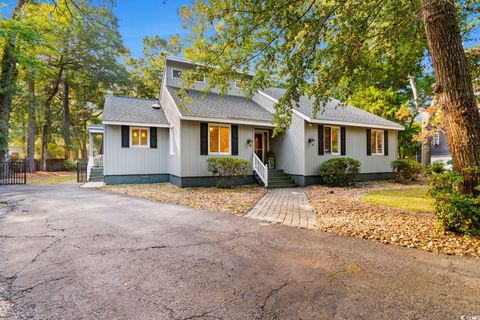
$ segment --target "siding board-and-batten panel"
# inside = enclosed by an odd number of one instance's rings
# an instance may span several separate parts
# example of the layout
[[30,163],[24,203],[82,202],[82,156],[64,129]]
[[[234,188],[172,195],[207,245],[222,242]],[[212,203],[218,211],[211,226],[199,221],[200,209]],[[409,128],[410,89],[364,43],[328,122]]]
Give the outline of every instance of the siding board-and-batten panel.
[[[361,173],[392,172],[391,164],[397,157],[397,131],[390,130],[388,136],[388,144],[389,150],[388,155],[367,155],[367,151],[366,136],[367,128],[355,127],[346,127],[346,154],[344,157],[350,157],[361,161]],[[308,145],[308,138],[318,136],[318,125],[305,125],[305,132],[306,147],[305,152],[305,176],[314,176],[319,174],[319,168],[321,163],[331,158],[342,157],[342,155],[332,155],[330,154],[318,155],[318,141],[316,141],[314,146]]]
[[160,102],[170,125],[170,127],[173,129],[169,130],[173,133],[173,137],[169,139],[169,143],[173,143],[171,150],[174,151],[172,155],[169,150],[167,150],[168,164],[168,173],[172,174],[176,176],[181,176],[181,155],[182,151],[180,147],[181,145],[181,121],[180,117],[179,112],[173,100],[165,86],[162,86],[162,89]]
[[[207,169],[207,159],[214,157],[233,157],[243,159],[252,162],[253,146],[249,146],[246,141],[249,139],[253,139],[254,126],[238,125],[238,156],[232,155],[200,155],[200,121],[194,121],[182,120],[182,131],[181,135],[182,139],[182,147],[183,151],[181,165],[182,163],[181,171],[183,177],[194,177],[211,176],[211,173]],[[248,174],[252,174],[251,170]]]
[[135,148],[137,147],[122,148],[122,141],[121,126],[113,125],[105,125],[104,153],[105,169],[105,175],[131,175],[154,174],[164,174],[168,173],[168,128],[157,128],[157,148]]

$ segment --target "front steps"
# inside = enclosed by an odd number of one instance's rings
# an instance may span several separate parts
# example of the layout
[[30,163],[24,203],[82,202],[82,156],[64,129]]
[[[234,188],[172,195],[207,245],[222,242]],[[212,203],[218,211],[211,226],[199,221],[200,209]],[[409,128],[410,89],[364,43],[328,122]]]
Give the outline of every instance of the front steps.
[[[268,172],[268,187],[266,188],[288,188],[295,187],[297,186],[291,177],[282,170],[278,169],[269,169]],[[259,183],[264,184],[263,183],[256,173],[254,172],[255,177],[256,177],[259,182]]]
[[104,180],[104,167],[102,166],[94,166],[93,168],[92,166],[90,173],[89,182],[103,182]]

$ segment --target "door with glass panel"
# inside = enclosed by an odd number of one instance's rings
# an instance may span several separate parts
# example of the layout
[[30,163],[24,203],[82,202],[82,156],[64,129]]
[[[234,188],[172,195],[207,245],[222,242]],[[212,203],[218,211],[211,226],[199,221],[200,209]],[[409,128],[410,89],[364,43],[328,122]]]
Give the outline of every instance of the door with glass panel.
[[255,130],[255,140],[254,151],[260,160],[265,163],[266,159],[266,154],[268,151],[268,144],[269,136],[268,131],[264,130]]

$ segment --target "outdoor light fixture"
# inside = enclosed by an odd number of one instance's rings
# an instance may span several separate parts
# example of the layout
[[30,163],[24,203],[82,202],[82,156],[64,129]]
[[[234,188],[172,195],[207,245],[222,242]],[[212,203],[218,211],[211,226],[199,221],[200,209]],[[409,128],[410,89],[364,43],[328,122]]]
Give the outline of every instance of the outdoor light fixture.
[[247,138],[247,144],[250,146],[252,146],[253,140],[249,138],[248,140]]
[[308,141],[309,144],[314,145],[315,141],[315,139],[313,138],[309,138]]

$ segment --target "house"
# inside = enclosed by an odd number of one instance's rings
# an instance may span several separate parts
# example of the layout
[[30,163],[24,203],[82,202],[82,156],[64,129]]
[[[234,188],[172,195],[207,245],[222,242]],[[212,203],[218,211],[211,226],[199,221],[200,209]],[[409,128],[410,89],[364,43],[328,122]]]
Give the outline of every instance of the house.
[[441,130],[435,133],[432,138],[431,155],[431,162],[442,162],[445,164],[450,164],[451,159],[451,155],[449,149],[445,132]]
[[[402,126],[352,106],[343,106],[339,101],[332,99],[325,105],[325,110],[313,116],[313,100],[306,97],[300,99],[298,107],[294,107],[291,126],[282,134],[272,138],[274,106],[284,93],[284,89],[270,88],[258,92],[251,98],[246,98],[240,88],[239,80],[232,79],[228,95],[220,95],[214,91],[203,96],[201,90],[206,86],[208,79],[199,79],[189,91],[190,102],[181,107],[178,95],[181,71],[194,67],[190,61],[175,57],[167,57],[159,100],[149,100],[112,96],[106,98],[103,117],[104,137],[103,173],[105,184],[171,182],[180,187],[214,185],[215,180],[207,169],[207,158],[229,156],[248,160],[253,166],[246,177],[232,177],[229,183],[236,184],[254,183],[257,179],[267,186],[309,185],[320,182],[319,167],[323,161],[336,157],[352,157],[361,161],[361,179],[385,179],[393,177],[391,162],[397,158],[397,134]],[[267,168],[266,163],[267,152],[275,155],[277,168]]]

